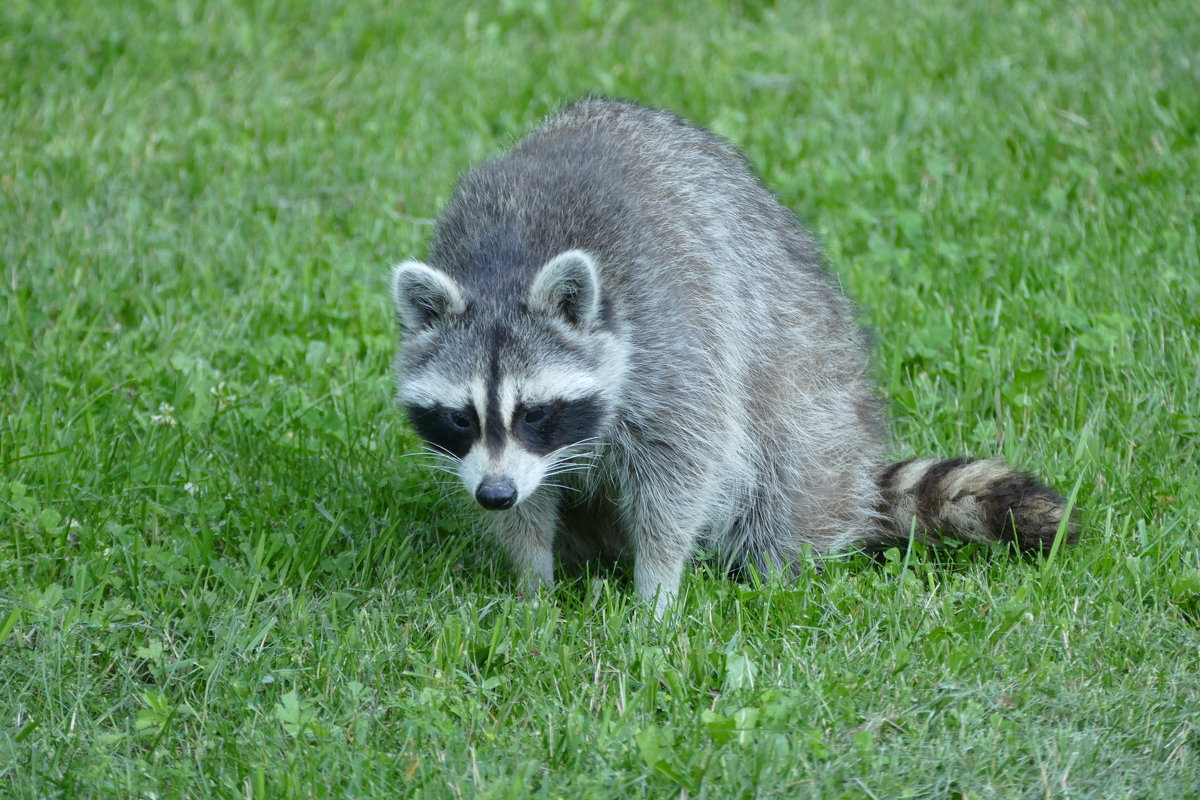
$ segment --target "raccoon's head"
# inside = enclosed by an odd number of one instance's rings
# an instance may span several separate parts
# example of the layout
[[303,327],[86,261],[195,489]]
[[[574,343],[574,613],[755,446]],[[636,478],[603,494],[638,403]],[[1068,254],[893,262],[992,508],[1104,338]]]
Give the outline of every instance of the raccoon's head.
[[[571,460],[602,439],[612,421],[626,364],[625,348],[604,318],[602,286],[595,261],[586,251],[568,250],[545,263],[527,286],[516,287],[511,297],[478,296],[446,272],[421,262],[404,262],[393,269],[393,293],[403,337],[396,361],[399,399],[414,426],[433,452],[452,459],[467,490],[487,509],[508,509],[532,495],[546,478],[580,466]],[[496,291],[503,296],[512,286]]]

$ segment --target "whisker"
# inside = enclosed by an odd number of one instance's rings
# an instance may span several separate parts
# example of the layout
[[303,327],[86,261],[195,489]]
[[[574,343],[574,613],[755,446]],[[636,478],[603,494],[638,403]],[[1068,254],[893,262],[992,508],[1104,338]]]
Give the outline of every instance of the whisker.
[[567,458],[585,460],[598,460],[604,457],[604,453],[588,450],[577,451],[564,453],[562,457]]
[[543,482],[539,485],[543,486],[561,489],[569,491],[578,492],[583,491],[578,487],[548,482]]
[[592,467],[599,459],[599,454],[569,454],[555,458],[551,461],[547,468],[553,469],[563,465],[570,466]]
[[544,474],[547,478],[558,475],[586,472],[591,470],[591,465],[568,465],[561,467],[548,469]]
[[568,448],[562,450],[555,454],[557,459],[574,458],[600,458],[604,454],[588,449],[582,449],[573,451]]
[[420,454],[432,459],[440,460],[444,461],[457,462],[457,460],[444,454],[431,451],[425,451]]
[[431,448],[427,448],[421,452],[423,452],[427,455],[442,459],[455,464],[461,463],[461,459],[447,452]]
[[571,470],[586,470],[595,469],[598,462],[580,462],[569,461],[565,462],[560,462],[549,465],[548,470],[564,469]]
[[448,452],[430,445],[424,444],[421,449],[413,452],[398,454],[402,458],[409,458],[419,456],[432,456],[456,463],[460,462],[461,459]]
[[451,476],[458,477],[458,472],[449,468],[432,465],[424,465],[430,470]]
[[423,467],[452,474],[458,474],[460,462],[456,460],[451,460],[437,454],[431,453],[423,453],[427,458],[419,462]]

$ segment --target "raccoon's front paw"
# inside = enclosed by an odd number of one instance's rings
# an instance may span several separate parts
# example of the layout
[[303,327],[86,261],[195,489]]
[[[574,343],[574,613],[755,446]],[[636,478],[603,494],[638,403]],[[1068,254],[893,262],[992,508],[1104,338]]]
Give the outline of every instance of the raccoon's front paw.
[[526,598],[533,598],[545,591],[552,591],[554,587],[554,582],[532,581],[521,580],[518,584],[517,595]]
[[552,588],[554,583],[554,559],[552,550],[548,547],[534,545],[528,538],[519,538],[513,537],[505,542],[509,552],[510,563],[517,574],[518,590],[522,595],[533,595],[543,588]]
[[532,597],[544,590],[551,590],[554,586],[552,566],[550,569],[527,569],[520,572],[518,579],[518,595]]
[[639,598],[653,604],[655,621],[661,621],[678,594],[684,562],[682,558],[655,560],[639,558],[635,561],[634,578],[634,589]]
[[656,622],[661,622],[678,597],[674,594],[667,594],[660,592],[654,602],[654,618]]

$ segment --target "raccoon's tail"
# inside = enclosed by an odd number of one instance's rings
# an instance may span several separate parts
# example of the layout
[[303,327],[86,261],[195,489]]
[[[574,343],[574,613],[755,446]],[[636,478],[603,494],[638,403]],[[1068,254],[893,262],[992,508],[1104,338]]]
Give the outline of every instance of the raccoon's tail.
[[[965,458],[949,459],[913,459],[889,464],[879,473],[878,484],[882,497],[880,511],[883,518],[883,529],[878,540],[870,543],[869,549],[876,550],[906,543],[915,527],[918,539],[935,542],[944,537],[979,542],[1010,542],[1023,552],[1050,551],[1067,508],[1064,498],[1031,476],[1015,470],[1000,462]],[[1073,543],[1079,536],[1078,519],[1070,518],[1063,543]]]

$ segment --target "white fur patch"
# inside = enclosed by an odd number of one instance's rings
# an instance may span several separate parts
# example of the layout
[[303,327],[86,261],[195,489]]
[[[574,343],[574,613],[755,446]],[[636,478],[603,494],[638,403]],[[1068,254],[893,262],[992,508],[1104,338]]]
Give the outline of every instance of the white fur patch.
[[497,395],[498,407],[503,429],[507,431],[513,415],[514,410],[518,401],[518,394],[512,379],[507,377],[501,380]]
[[914,460],[900,469],[892,478],[891,487],[896,493],[902,495],[911,492],[925,475],[929,468],[938,463],[938,459],[927,458]]
[[460,467],[460,476],[465,488],[473,496],[485,477],[498,476],[511,478],[517,490],[517,504],[529,497],[541,484],[546,472],[553,460],[552,456],[542,457],[531,454],[514,442],[508,442],[502,452],[496,457],[489,453],[485,443],[481,441],[476,443],[462,460]]
[[454,381],[435,371],[405,376],[398,392],[401,404],[428,407],[440,404],[452,408],[465,408],[472,399],[471,388]]
[[1012,473],[1011,469],[1000,463],[994,461],[980,460],[961,466],[951,473],[952,480],[945,485],[944,496],[948,498],[953,498],[965,492],[970,493],[975,493]]
[[460,462],[459,474],[466,490],[473,497],[484,477],[487,472],[487,456],[485,443],[478,440]]
[[479,377],[474,377],[470,385],[471,397],[479,423],[479,432],[485,430],[488,423],[486,418],[487,408],[487,386],[485,380]]
[[606,387],[601,377],[594,373],[569,369],[544,369],[527,376],[506,378],[502,386],[502,399],[510,392],[513,396],[513,404],[504,407],[509,414],[518,400],[530,403],[538,403],[556,399],[575,400],[587,397],[603,391]]

